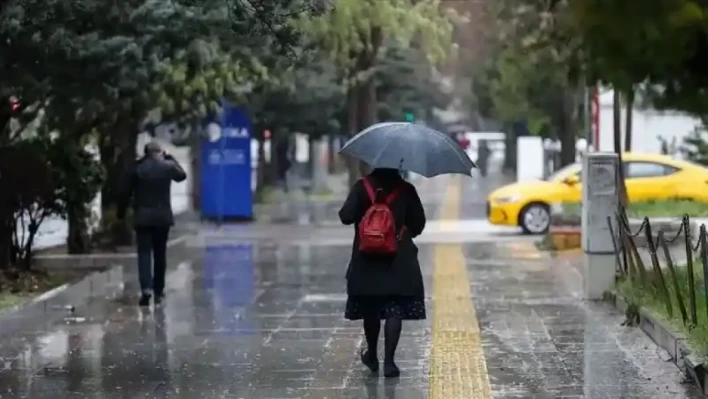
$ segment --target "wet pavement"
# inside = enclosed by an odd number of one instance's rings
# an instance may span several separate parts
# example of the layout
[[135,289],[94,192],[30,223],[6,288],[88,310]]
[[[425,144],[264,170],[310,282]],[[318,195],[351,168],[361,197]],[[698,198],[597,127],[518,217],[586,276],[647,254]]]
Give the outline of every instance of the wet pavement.
[[138,309],[129,284],[126,295],[116,300],[95,300],[62,322],[24,331],[0,341],[0,398],[202,398],[282,399],[287,398],[447,398],[693,398],[698,396],[671,362],[639,329],[622,327],[623,316],[604,305],[580,301],[582,283],[579,271],[569,262],[539,253],[529,239],[519,237],[493,241],[462,237],[455,243],[442,243],[442,237],[461,233],[470,210],[482,202],[475,184],[439,178],[418,183],[430,218],[446,220],[420,244],[420,256],[427,287],[429,320],[405,323],[396,359],[403,372],[401,379],[389,380],[369,376],[355,358],[363,339],[359,323],[344,320],[344,273],[349,254],[351,229],[340,227],[283,225],[205,227],[172,254],[174,268],[168,274],[167,302],[160,308]]

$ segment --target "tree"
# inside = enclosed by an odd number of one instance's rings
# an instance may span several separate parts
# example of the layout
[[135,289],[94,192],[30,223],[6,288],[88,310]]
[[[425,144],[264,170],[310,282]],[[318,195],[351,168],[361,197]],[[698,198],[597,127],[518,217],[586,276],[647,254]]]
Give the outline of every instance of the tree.
[[[164,97],[149,90],[153,82],[167,80],[163,75],[172,73],[171,68],[180,69],[183,61],[180,50],[194,44],[197,38],[239,44],[229,46],[228,52],[241,55],[238,48],[262,45],[257,39],[265,34],[284,54],[292,50],[291,44],[297,40],[297,33],[286,23],[293,16],[287,7],[299,7],[306,3],[299,1],[275,2],[248,0],[194,2],[190,0],[130,0],[118,3],[106,3],[83,0],[70,2],[26,0],[9,2],[3,9],[0,18],[0,31],[5,39],[1,45],[5,56],[2,60],[3,82],[0,86],[0,96],[16,95],[24,106],[21,113],[8,116],[5,109],[0,110],[0,123],[18,119],[19,114],[35,121],[33,111],[42,110],[48,131],[57,131],[77,139],[94,131],[98,131],[101,157],[107,175],[102,192],[103,215],[109,215],[114,205],[116,190],[121,173],[136,158],[135,147],[137,134],[144,126],[150,112],[159,105],[165,105]],[[170,116],[183,109],[182,98],[166,101],[179,105]],[[8,123],[3,123],[3,136],[8,137]],[[127,225],[118,230],[127,238]],[[204,98],[203,104],[219,98]],[[194,115],[180,115],[180,119],[188,119]],[[10,84],[5,83],[8,76],[12,79]]]
[[[683,143],[680,148],[680,150],[687,159],[702,165],[708,165],[708,132],[705,126],[701,126],[694,129],[692,133],[687,137],[684,138]],[[671,146],[664,140],[662,140],[662,147],[666,146],[669,151]]]
[[[616,92],[614,119],[615,149],[621,161],[620,120],[620,92],[625,95],[627,105],[625,151],[631,150],[632,112],[636,88],[641,87],[644,95],[660,108],[674,108],[705,116],[708,103],[708,55],[708,37],[705,33],[706,7],[697,1],[683,0],[671,0],[647,3],[632,0],[605,4],[590,0],[580,0],[572,3],[573,16],[582,39],[586,56],[585,60],[593,80],[612,85]],[[622,170],[620,170],[622,205],[627,202]]]
[[[492,61],[475,69],[473,78],[474,104],[484,116],[495,118],[507,126],[525,121],[533,133],[561,140],[561,165],[575,162],[575,142],[581,131],[580,113],[582,108],[583,83],[582,76],[584,71],[581,61],[580,41],[577,37],[566,3],[562,1],[538,2],[523,1],[512,2],[494,2],[489,5],[490,20],[496,21],[493,31]],[[515,148],[515,137],[508,135],[507,149]],[[513,151],[507,154],[507,161],[514,157]],[[514,166],[507,162],[508,167]]]
[[6,267],[10,265],[18,265],[27,271],[30,267],[33,246],[35,238],[41,224],[49,216],[62,214],[64,207],[57,194],[56,183],[53,178],[51,169],[44,151],[45,143],[42,139],[21,140],[11,147],[6,147],[0,151],[0,214],[4,229],[4,234],[11,234],[3,239],[9,239],[10,246],[6,247],[7,242],[3,242],[3,257],[0,261],[0,267]]
[[[450,10],[443,9],[439,0],[423,0],[414,2],[409,0],[334,0],[332,9],[320,16],[301,19],[299,26],[308,36],[335,63],[339,76],[344,82],[347,94],[347,115],[346,132],[351,135],[376,122],[376,88],[373,76],[381,49],[387,40],[396,41],[405,46],[416,45],[423,49],[428,59],[435,62],[443,60],[451,47],[451,37],[455,13]],[[349,161],[350,184],[359,176],[355,162]]]
[[438,122],[435,110],[446,109],[450,101],[450,96],[442,90],[441,84],[433,78],[434,66],[430,64],[422,50],[414,47],[407,47],[393,42],[387,44],[382,52],[380,63],[375,76],[376,84],[377,112],[378,120],[401,120],[406,112],[411,112],[419,119],[429,124],[434,124]]
[[91,205],[103,183],[104,173],[102,165],[96,154],[90,150],[95,135],[85,136],[78,140],[74,139],[67,135],[55,135],[44,140],[43,148],[50,168],[54,185],[54,195],[62,208],[56,213],[68,222],[67,251],[71,253],[86,253],[91,250],[90,233],[90,223],[96,215],[92,214]]
[[255,89],[249,108],[253,114],[255,130],[260,140],[259,152],[263,150],[264,138],[262,134],[266,129],[271,132],[270,168],[266,171],[263,151],[258,158],[262,161],[258,168],[259,187],[264,187],[264,183],[271,183],[277,180],[277,171],[280,160],[277,151],[278,145],[290,139],[290,133],[307,133],[311,139],[318,139],[328,134],[337,135],[340,130],[340,122],[338,118],[344,104],[344,93],[333,65],[329,60],[323,59],[319,53],[312,52],[293,63],[274,66],[269,79]]

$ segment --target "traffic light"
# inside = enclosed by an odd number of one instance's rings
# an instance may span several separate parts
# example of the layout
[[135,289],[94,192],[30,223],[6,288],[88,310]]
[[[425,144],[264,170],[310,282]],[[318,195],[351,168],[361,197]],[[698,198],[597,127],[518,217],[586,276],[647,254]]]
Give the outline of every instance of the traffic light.
[[18,99],[14,96],[12,96],[9,101],[10,103],[10,107],[12,112],[18,111],[20,107],[20,103]]
[[411,122],[411,123],[415,121],[415,116],[413,112],[405,112],[405,118],[406,122]]

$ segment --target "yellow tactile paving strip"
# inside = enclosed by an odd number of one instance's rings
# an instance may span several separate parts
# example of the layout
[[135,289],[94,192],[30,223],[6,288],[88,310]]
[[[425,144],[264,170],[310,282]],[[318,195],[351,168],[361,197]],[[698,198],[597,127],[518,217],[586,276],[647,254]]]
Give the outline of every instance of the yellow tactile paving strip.
[[[429,367],[429,399],[485,399],[492,398],[492,394],[484,355],[481,343],[480,330],[470,291],[470,282],[461,245],[457,244],[440,244],[435,247],[434,255],[433,294],[433,321],[432,344]],[[459,177],[452,177],[443,202],[441,219],[449,221],[445,224],[446,229],[454,230],[456,226],[451,221],[460,220],[461,182]]]

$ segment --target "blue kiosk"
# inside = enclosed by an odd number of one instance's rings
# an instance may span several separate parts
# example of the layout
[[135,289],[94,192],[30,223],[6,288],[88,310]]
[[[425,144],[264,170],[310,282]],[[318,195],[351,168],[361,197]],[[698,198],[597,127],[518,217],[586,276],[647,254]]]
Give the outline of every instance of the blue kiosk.
[[253,220],[253,210],[251,184],[252,175],[251,164],[251,148],[252,126],[251,120],[242,109],[224,103],[221,119],[206,125],[206,134],[201,143],[201,185],[200,190],[201,214],[204,219],[224,221]]

